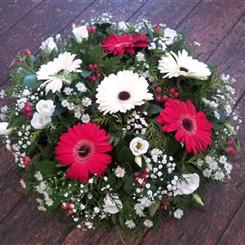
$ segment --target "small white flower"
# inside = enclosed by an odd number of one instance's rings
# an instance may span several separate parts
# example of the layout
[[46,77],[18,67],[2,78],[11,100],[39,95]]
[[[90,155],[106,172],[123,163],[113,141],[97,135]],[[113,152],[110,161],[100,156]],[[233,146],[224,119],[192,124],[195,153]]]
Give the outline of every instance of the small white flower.
[[198,174],[194,173],[195,174],[184,174],[181,176],[185,179],[183,180],[178,180],[177,183],[177,188],[174,193],[176,194],[174,195],[187,195],[192,193],[199,188],[200,178]]
[[43,177],[40,171],[37,171],[34,175],[34,176],[38,181],[42,181],[43,179]]
[[43,116],[49,117],[53,114],[55,110],[55,106],[53,101],[51,100],[41,100],[36,104],[36,108],[37,112]]
[[86,97],[82,99],[82,105],[85,107],[87,107],[91,105],[92,104],[92,100],[90,98]]
[[118,29],[124,31],[126,31],[128,28],[127,23],[126,25],[125,21],[121,21],[119,22],[118,23]]
[[112,195],[114,194],[110,195],[108,193],[104,199],[104,212],[108,213],[113,214],[117,213],[123,208],[122,203],[118,196],[116,195]]
[[175,218],[180,219],[183,215],[184,213],[182,209],[176,209],[173,214]]
[[149,146],[149,142],[139,137],[135,137],[130,143],[130,149],[133,154],[133,155],[138,156],[145,154],[148,150]]
[[69,87],[65,87],[64,90],[63,90],[65,94],[69,96],[69,94],[70,96],[73,91],[73,89]]
[[87,90],[86,85],[85,87],[84,83],[80,82],[79,81],[76,85],[77,90],[80,92],[86,92]]
[[115,175],[119,178],[123,178],[124,177],[126,172],[125,173],[125,169],[119,166],[117,166],[117,168],[115,170]]
[[45,127],[45,126],[51,122],[51,117],[49,116],[44,116],[39,113],[35,112],[31,121],[31,124],[33,128],[37,129],[41,129]]
[[87,39],[89,35],[88,31],[86,26],[81,26],[75,27],[77,26],[73,25],[73,29],[72,31],[74,35],[77,42],[80,43],[81,43],[83,39]]
[[131,220],[126,220],[125,225],[130,229],[136,228],[134,227],[136,226],[135,223]]
[[134,208],[136,213],[139,217],[144,217],[145,215],[143,211],[144,211],[144,205],[143,207],[140,203],[136,203],[138,204],[135,204]]
[[140,52],[139,51],[136,55],[136,59],[141,62],[141,61],[145,61],[145,57],[144,53]]
[[146,219],[143,224],[144,224],[145,227],[149,228],[153,227],[153,222],[150,220]]
[[89,123],[91,119],[90,115],[88,114],[83,114],[81,117],[81,121],[84,123]]
[[50,37],[41,43],[43,44],[40,47],[40,49],[44,51],[45,52],[49,53],[53,51],[54,50],[58,50],[58,49],[53,37]]
[[0,135],[8,135],[11,131],[11,129],[8,129],[8,127],[9,123],[5,122],[0,122]]

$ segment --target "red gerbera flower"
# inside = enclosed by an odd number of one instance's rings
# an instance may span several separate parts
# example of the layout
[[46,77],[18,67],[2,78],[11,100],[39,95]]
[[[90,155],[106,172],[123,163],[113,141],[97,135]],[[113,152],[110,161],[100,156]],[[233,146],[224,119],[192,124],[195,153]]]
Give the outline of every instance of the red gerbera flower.
[[197,112],[195,107],[191,101],[184,102],[177,100],[168,100],[165,105],[165,108],[160,112],[160,116],[157,118],[157,122],[163,125],[162,130],[165,132],[171,132],[176,131],[175,138],[176,140],[184,143],[186,147],[186,150],[189,154],[192,150],[196,156],[200,151],[205,151],[211,143],[211,134],[212,124],[208,121],[204,112]]
[[94,123],[89,123],[85,124],[78,124],[68,129],[68,132],[62,134],[57,145],[55,149],[56,158],[59,160],[61,165],[65,166],[69,166],[67,173],[67,177],[71,179],[78,179],[83,182],[87,181],[89,177],[89,173],[94,174],[100,176],[106,171],[108,165],[111,161],[111,156],[104,153],[111,151],[112,147],[109,141],[110,137],[106,134],[105,130],[99,128],[99,126]]
[[133,43],[134,47],[139,48],[146,48],[148,45],[148,40],[147,36],[142,36],[138,34],[134,34],[136,35],[133,35]]
[[148,40],[146,36],[142,36],[138,34],[134,35],[126,34],[119,35],[113,34],[103,41],[102,46],[104,48],[106,52],[111,53],[114,55],[123,55],[124,53],[128,53],[134,56],[135,52],[134,48],[139,47],[139,48],[143,48],[148,46]]

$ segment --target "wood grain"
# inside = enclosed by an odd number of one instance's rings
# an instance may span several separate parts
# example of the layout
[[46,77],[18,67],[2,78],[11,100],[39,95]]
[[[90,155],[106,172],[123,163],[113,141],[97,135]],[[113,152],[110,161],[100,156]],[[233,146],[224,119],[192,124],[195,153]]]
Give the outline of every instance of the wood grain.
[[26,1],[25,2],[18,0],[20,1],[13,1],[11,2],[2,0],[0,4],[0,12],[1,20],[0,31],[0,35],[1,37],[4,33],[4,32],[12,28],[23,18],[27,15],[34,9],[41,4],[44,0]]

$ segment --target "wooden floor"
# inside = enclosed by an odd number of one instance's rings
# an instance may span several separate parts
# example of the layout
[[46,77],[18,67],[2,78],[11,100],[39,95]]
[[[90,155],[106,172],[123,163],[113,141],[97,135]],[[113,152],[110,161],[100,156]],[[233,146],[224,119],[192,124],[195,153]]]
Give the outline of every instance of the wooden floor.
[[[109,12],[113,15],[115,20],[134,20],[138,18],[146,18],[151,19],[153,23],[162,22],[180,31],[185,31],[189,40],[195,40],[202,44],[197,50],[198,58],[208,63],[216,63],[219,67],[220,72],[227,72],[236,77],[237,99],[237,105],[240,109],[243,120],[245,120],[245,79],[244,75],[245,67],[244,61],[245,51],[245,0],[207,0],[203,1],[195,0],[48,0],[0,0],[0,88],[6,88],[10,83],[8,72],[14,62],[14,56],[17,51],[29,48],[33,53],[37,53],[41,42],[50,36],[58,33],[69,34],[73,22],[97,16],[105,12]],[[189,209],[185,214],[184,218],[180,220],[169,219],[164,222],[160,230],[156,233],[149,232],[145,234],[142,244],[152,245],[191,244],[203,244],[207,245],[218,244],[245,244],[245,184],[244,180],[245,174],[245,123],[242,123],[239,136],[242,143],[241,152],[234,158],[234,168],[231,181],[219,186],[208,186],[205,201],[205,208],[201,210]],[[55,215],[48,213],[42,213],[36,210],[35,196],[26,195],[20,186],[19,181],[21,173],[17,171],[10,153],[2,147],[0,153],[0,245],[25,244],[76,244],[87,245],[94,244],[99,245],[103,244],[108,245],[120,244],[116,239],[115,230],[106,233],[100,230],[95,230],[86,232],[76,229],[72,229],[68,221],[62,221]],[[133,238],[127,241],[127,245],[135,244]]]

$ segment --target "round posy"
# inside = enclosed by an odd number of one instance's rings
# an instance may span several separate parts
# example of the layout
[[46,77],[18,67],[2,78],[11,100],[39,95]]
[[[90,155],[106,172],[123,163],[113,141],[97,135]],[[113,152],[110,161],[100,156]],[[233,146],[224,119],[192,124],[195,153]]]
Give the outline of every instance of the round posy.
[[65,214],[71,216],[78,226],[83,225],[88,229],[107,224],[119,225],[142,234],[144,229],[154,226],[154,221],[163,216],[171,215],[179,220],[184,214],[183,208],[193,203],[202,207],[205,202],[202,198],[200,190],[210,179],[214,182],[219,182],[229,178],[232,167],[228,159],[238,151],[238,142],[236,138],[236,129],[229,124],[227,120],[231,116],[239,121],[239,115],[232,110],[234,103],[234,90],[231,86],[233,79],[228,76],[219,77],[205,64],[191,57],[188,52],[190,48],[181,35],[162,24],[154,25],[144,21],[134,24],[122,22],[120,24],[105,22],[105,15],[102,22],[85,23],[78,27],[74,26],[72,38],[50,38],[41,45],[41,51],[35,58],[29,50],[17,56],[20,61],[12,74],[15,82],[9,93],[16,100],[16,104],[10,108],[6,106],[1,108],[1,117],[5,122],[0,123],[0,132],[3,136],[8,149],[13,152],[17,164],[25,173],[25,179],[21,181],[22,186],[39,194],[38,209],[43,211],[61,208]]

